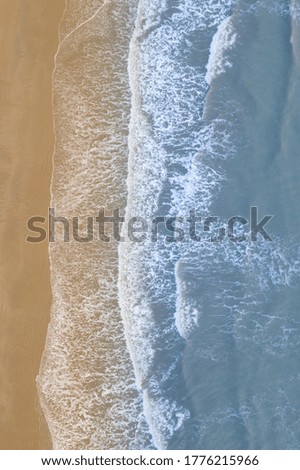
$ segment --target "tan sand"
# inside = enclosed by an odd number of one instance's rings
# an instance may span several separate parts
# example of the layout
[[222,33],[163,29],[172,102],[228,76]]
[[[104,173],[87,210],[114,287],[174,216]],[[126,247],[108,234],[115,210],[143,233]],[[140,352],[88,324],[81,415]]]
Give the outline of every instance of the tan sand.
[[51,160],[54,143],[51,108],[51,86],[54,57],[58,44],[58,27],[64,8],[64,0],[0,0],[1,11],[0,22],[0,184],[0,449],[39,449],[51,446],[46,426],[39,407],[35,382],[43,350],[49,316],[51,300],[47,243],[30,244],[25,241],[27,233],[26,220],[33,215],[47,215],[50,197]]

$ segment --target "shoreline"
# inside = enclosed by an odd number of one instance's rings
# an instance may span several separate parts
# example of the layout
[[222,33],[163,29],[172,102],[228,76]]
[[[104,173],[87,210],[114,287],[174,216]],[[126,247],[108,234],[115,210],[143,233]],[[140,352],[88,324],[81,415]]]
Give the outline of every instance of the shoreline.
[[0,285],[1,289],[1,304],[0,317],[2,327],[0,333],[1,366],[0,421],[0,448],[8,450],[51,449],[51,441],[45,419],[40,407],[35,381],[38,374],[46,337],[47,328],[50,316],[51,296],[48,244],[30,244],[25,241],[27,234],[26,221],[33,215],[47,215],[50,199],[50,184],[52,173],[52,157],[54,149],[54,136],[52,114],[52,76],[54,68],[54,58],[59,42],[59,27],[65,7],[64,0],[24,0],[20,2],[13,0],[4,6],[1,22],[2,39],[4,46],[0,54],[1,67],[0,100],[2,108],[1,133],[1,229],[0,239],[1,253]]
[[[135,382],[128,351],[126,347],[117,294],[118,247],[115,243],[101,245],[97,242],[87,245],[57,242],[50,245],[51,275],[53,300],[45,350],[37,382],[43,407],[52,433],[54,450],[130,448],[136,441],[136,430],[139,425],[141,409],[140,397],[134,386]],[[53,87],[56,142],[52,183],[51,187],[52,205],[57,211],[82,217],[104,205],[110,210],[115,206],[124,206],[126,201],[127,149],[128,119],[130,112],[130,96],[127,71],[128,65],[127,54],[133,27],[135,0],[126,5],[106,3],[101,13],[95,14],[94,8],[77,18],[77,29],[67,35],[57,57],[57,66]],[[63,24],[70,24],[67,12]],[[98,12],[104,5],[99,5]]]

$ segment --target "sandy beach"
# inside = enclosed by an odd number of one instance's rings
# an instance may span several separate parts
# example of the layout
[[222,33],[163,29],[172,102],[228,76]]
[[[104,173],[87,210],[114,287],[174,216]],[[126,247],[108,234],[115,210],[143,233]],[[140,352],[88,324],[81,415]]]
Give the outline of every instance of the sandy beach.
[[64,7],[64,0],[1,0],[0,34],[1,38],[0,63],[0,103],[1,109],[0,170],[0,215],[1,219],[0,232],[0,300],[0,449],[40,449],[51,448],[51,443],[38,402],[35,379],[37,375],[44,346],[51,301],[48,253],[47,243],[31,244],[25,241],[27,233],[26,220],[33,215],[47,216],[50,197],[49,192],[54,142],[51,99],[54,56],[58,46],[58,30]]

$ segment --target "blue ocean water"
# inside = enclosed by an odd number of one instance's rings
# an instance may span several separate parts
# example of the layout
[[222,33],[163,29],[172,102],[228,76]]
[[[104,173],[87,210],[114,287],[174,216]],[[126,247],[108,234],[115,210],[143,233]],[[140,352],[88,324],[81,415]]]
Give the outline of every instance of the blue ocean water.
[[197,242],[189,239],[170,245],[162,237],[156,244],[149,240],[140,245],[129,242],[120,247],[119,295],[126,333],[138,383],[143,393],[144,409],[155,444],[159,448],[200,449],[296,449],[300,446],[299,408],[299,297],[300,251],[298,202],[299,198],[298,132],[299,114],[299,2],[203,1],[192,0],[165,1],[140,2],[130,53],[129,68],[132,98],[129,144],[129,162],[127,219],[137,214],[149,220],[154,216],[187,216],[192,208],[202,217],[213,215],[224,221],[233,216],[249,217],[250,207],[258,207],[260,218],[267,214],[274,216],[268,226],[273,241],[267,241],[261,236],[255,241],[211,243],[206,237]]

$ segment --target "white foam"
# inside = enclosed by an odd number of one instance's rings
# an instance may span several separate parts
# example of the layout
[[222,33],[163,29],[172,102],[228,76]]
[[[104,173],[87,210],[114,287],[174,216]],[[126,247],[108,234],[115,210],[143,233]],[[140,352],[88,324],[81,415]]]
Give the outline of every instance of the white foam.
[[215,78],[226,71],[226,68],[230,68],[232,65],[228,59],[227,60],[226,54],[229,50],[233,48],[237,38],[237,34],[234,29],[232,23],[231,17],[227,17],[219,26],[217,31],[214,36],[210,47],[210,51],[209,60],[207,66],[207,72],[205,76],[206,82],[210,85]]
[[[85,244],[55,242],[50,247],[51,277],[53,301],[46,345],[39,375],[37,382],[42,405],[49,427],[55,449],[95,449],[148,447],[151,443],[142,409],[141,395],[137,390],[131,363],[125,341],[122,321],[117,299],[117,275],[118,256],[116,244],[104,245],[98,242]],[[133,28],[132,14],[135,2],[119,2],[110,10],[99,10],[99,15],[93,13],[90,21],[83,24],[64,40],[56,57],[56,67],[54,77],[54,108],[56,143],[51,193],[51,204],[57,215],[85,217],[96,214],[101,206],[108,210],[123,206],[126,200],[126,187],[125,183],[127,150],[126,134],[129,115],[130,95],[126,70],[129,41]],[[114,37],[113,41],[105,41],[110,34]],[[108,31],[107,24],[116,29]],[[96,43],[90,38],[96,38]]]
[[[196,163],[196,156],[203,145],[203,136],[207,136],[206,145],[211,142],[206,131],[199,137],[204,100],[208,88],[202,71],[197,67],[193,67],[179,58],[189,33],[197,28],[204,30],[221,22],[226,16],[230,2],[220,1],[195,2],[190,0],[178,2],[171,22],[165,22],[162,14],[167,2],[162,2],[157,10],[157,2],[140,1],[135,31],[131,43],[129,59],[129,71],[132,100],[129,142],[128,189],[126,220],[138,214],[150,221],[160,207],[160,196],[167,183],[172,186],[169,213],[177,212],[187,186],[182,171],[171,171],[169,167],[176,164],[184,171],[189,170],[192,163],[197,171],[202,163]],[[119,298],[125,330],[127,344],[133,363],[138,386],[144,390],[143,395],[144,410],[156,447],[165,448],[169,440],[189,417],[189,411],[179,403],[164,396],[163,382],[176,376],[176,361],[180,360],[180,336],[176,327],[176,288],[175,277],[176,247],[167,246],[162,242],[152,244],[149,240],[141,245],[129,242],[119,245]],[[197,181],[208,194],[216,177],[217,173],[203,165]],[[174,350],[175,359],[160,361],[155,356],[159,344],[159,349]],[[161,305],[159,320],[156,309],[157,304]],[[192,183],[190,179],[190,196],[192,197]],[[175,150],[179,142],[181,149]],[[214,150],[216,158],[216,145]]]
[[185,409],[175,402],[171,402],[163,397],[157,398],[150,397],[146,391],[143,396],[145,413],[150,429],[152,435],[158,449],[162,449],[166,448],[169,440],[180,427],[184,425],[185,421],[189,419],[190,415],[189,411]]
[[186,287],[184,282],[182,276],[180,276],[180,260],[176,264],[176,289],[177,293],[176,310],[176,317],[175,321],[176,327],[183,338],[188,339],[190,333],[198,326],[198,322],[201,315],[198,305],[190,301],[190,300],[186,295]]
[[[194,298],[189,286],[191,276],[201,284],[204,280],[215,285],[215,291],[210,291],[211,298],[209,304],[211,308],[224,312],[224,325],[220,319],[219,328],[221,332],[231,332],[239,343],[245,341],[259,344],[271,354],[281,355],[288,351],[287,345],[289,340],[292,349],[291,337],[295,323],[285,312],[277,313],[270,321],[266,321],[266,306],[274,292],[297,287],[300,281],[300,246],[296,244],[291,247],[289,242],[284,243],[276,237],[271,243],[261,239],[254,243],[248,238],[243,242],[235,244],[225,238],[221,243],[214,244],[205,239],[183,248],[177,271],[177,325],[182,336],[186,338],[201,324],[201,318],[205,311],[199,298]],[[213,360],[221,360],[218,351],[219,346],[215,344],[215,350],[207,350],[206,354]],[[275,329],[279,332],[277,338],[271,332]],[[229,319],[233,320],[234,329]]]

